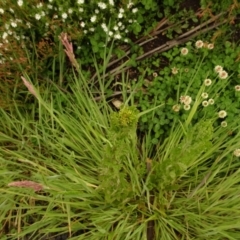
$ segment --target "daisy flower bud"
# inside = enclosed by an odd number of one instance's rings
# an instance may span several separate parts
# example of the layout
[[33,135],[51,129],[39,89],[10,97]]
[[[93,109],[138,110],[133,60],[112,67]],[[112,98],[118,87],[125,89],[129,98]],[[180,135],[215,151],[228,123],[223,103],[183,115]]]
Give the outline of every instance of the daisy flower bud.
[[177,104],[173,106],[172,109],[173,111],[178,112],[180,111],[180,106],[181,105]]
[[207,102],[206,100],[202,102],[202,106],[205,107],[207,107],[209,105],[208,100]]
[[210,79],[205,79],[204,82],[205,87],[206,86],[210,86],[212,84],[212,80]]
[[213,100],[215,99],[209,99],[208,102],[210,105],[213,105],[215,101]]
[[236,91],[240,91],[240,85],[237,85],[234,87]]
[[227,122],[226,121],[222,121],[221,124],[222,127],[227,127]]
[[181,51],[182,56],[183,55],[187,55],[188,53],[188,49],[186,48],[182,48]]
[[184,110],[188,111],[189,109],[190,111],[190,105],[185,105],[183,106]]
[[218,114],[219,118],[225,118],[227,116],[227,112],[223,110],[219,111]]
[[219,65],[217,65],[216,67],[215,65],[214,71],[217,73],[221,72],[223,69],[223,67]]
[[208,98],[208,93],[204,92],[201,94],[201,97],[205,99]]
[[225,71],[223,70],[219,72],[219,78],[224,79],[226,79],[228,77],[228,73]]
[[240,149],[236,149],[233,154],[237,157],[240,157]]
[[197,40],[195,44],[196,48],[202,48],[204,44],[202,40],[198,40],[198,42]]

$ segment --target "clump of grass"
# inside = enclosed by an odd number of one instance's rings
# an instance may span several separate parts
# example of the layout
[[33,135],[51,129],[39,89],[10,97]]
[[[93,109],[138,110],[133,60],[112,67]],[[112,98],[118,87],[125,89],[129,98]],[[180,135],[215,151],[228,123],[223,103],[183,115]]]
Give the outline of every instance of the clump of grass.
[[30,79],[25,73],[22,79],[29,92],[37,102],[30,111],[17,105],[13,112],[0,109],[0,134],[1,193],[0,222],[2,226],[1,236],[6,236],[12,239],[31,239],[52,238],[66,233],[69,239],[149,239],[151,234],[156,239],[186,239],[190,238],[205,239],[221,239],[225,238],[234,239],[239,235],[239,216],[240,206],[238,202],[240,176],[239,171],[239,144],[240,136],[238,127],[235,122],[230,123],[235,133],[234,137],[229,137],[225,128],[213,126],[217,117],[204,116],[195,126],[193,119],[199,110],[203,88],[198,91],[197,98],[185,119],[175,122],[167,138],[156,146],[151,143],[151,136],[146,134],[142,141],[137,134],[138,120],[148,112],[158,109],[159,105],[140,113],[133,104],[133,94],[127,95],[127,80],[122,74],[123,104],[119,111],[113,111],[104,95],[105,84],[109,84],[99,72],[97,67],[99,86],[103,94],[98,102],[92,92],[93,88],[78,68],[72,76],[69,92],[63,91],[54,85],[46,86],[44,92],[40,86],[32,84]]

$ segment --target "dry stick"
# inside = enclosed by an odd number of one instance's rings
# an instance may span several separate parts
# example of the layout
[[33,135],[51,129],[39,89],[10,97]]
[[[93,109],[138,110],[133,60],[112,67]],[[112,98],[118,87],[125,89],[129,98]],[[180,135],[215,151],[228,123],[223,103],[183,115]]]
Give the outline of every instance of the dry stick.
[[[201,33],[204,33],[212,29],[217,27],[222,24],[226,22],[228,20],[224,20],[223,22],[213,24],[213,25],[199,31],[195,32],[195,31],[199,29],[203,26],[207,25],[213,21],[212,18],[210,22],[210,20],[200,25],[186,33],[181,35],[179,40],[173,40],[169,41],[162,45],[140,56],[136,58],[136,61],[138,61],[142,59],[150,56],[155,53],[160,53],[170,49],[171,48],[177,45],[187,42],[188,40],[197,36]],[[109,72],[108,75],[117,75],[119,67],[116,67],[116,68]],[[125,71],[127,70],[132,67],[129,66],[120,70],[122,71],[120,72]],[[115,97],[113,96],[119,95],[119,93],[115,94],[114,92],[110,97]],[[96,100],[100,100],[102,97],[100,96],[95,98]],[[220,14],[216,16],[215,19],[221,16],[223,14]],[[196,32],[189,36],[189,33]],[[184,36],[188,36],[189,37],[181,38]],[[94,78],[95,77],[91,78],[94,79]]]
[[160,53],[171,48],[175,46],[186,42],[190,39],[195,37],[202,33],[204,33],[212,29],[217,27],[222,24],[226,22],[226,20],[223,21],[223,22],[215,24],[211,26],[201,30],[201,31],[196,32],[193,34],[185,38],[181,38],[176,40],[172,40],[167,42],[163,45],[152,50],[136,58],[136,60],[140,60],[146,57],[155,53]]
[[[140,42],[139,46],[142,42],[142,40],[144,40],[148,38],[150,36],[153,37],[157,35],[158,34],[156,34],[158,30],[168,23],[169,23],[168,19],[167,18],[163,18],[157,25],[148,35],[148,36],[144,36],[136,41],[135,40],[135,44],[139,43]],[[175,25],[171,25],[166,28],[170,27],[172,27]],[[180,23],[176,24],[179,25],[179,24]]]
[[179,37],[182,38],[184,37],[187,36],[193,32],[194,32],[207,25],[215,21],[219,18],[224,14],[227,12],[222,12],[224,13],[221,13],[217,15],[214,17],[213,17],[207,21],[198,26],[191,30],[186,33],[183,34]]
[[[152,41],[157,38],[156,35],[157,35],[167,30],[167,29],[175,27],[179,25],[183,22],[185,21],[185,19],[176,24],[171,25],[163,29],[159,30],[158,29],[165,25],[167,22],[168,24],[168,19],[163,19],[165,20],[161,21],[160,22],[156,28],[149,34],[152,37],[143,42],[141,42],[140,41],[145,39],[148,37],[146,36],[141,38],[135,42],[136,45],[139,41],[140,42],[138,45],[141,46],[142,46],[151,41]],[[225,12],[223,12],[213,17],[207,21],[203,23],[191,30],[179,36],[178,39],[182,38],[189,35],[193,32],[194,32],[218,19],[221,15],[225,14]],[[128,50],[123,57],[116,59],[110,62],[107,67],[109,67],[118,62],[129,55],[130,51],[131,50]]]
[[[155,30],[157,30],[163,26],[168,22],[168,19],[164,19],[163,23],[162,21],[159,23],[162,23],[158,25],[157,28],[150,33],[149,36],[145,36],[141,38],[135,42],[133,43],[136,44],[139,42],[138,46],[142,46],[149,42],[150,42],[156,39],[157,38],[156,34],[157,35],[165,31],[170,28],[175,27],[179,25],[186,20],[180,21],[180,22],[176,24],[170,25],[167,27],[158,31]],[[111,61],[107,66],[107,68],[108,68],[116,63],[120,61],[129,55],[131,51],[130,50],[130,49],[126,51],[125,55],[121,57]],[[96,74],[95,74],[93,78],[97,77],[96,76]],[[142,43],[142,40],[146,40],[144,41]],[[151,36],[150,37],[150,38],[147,37]],[[147,38],[149,39],[146,39]]]
[[[227,12],[224,12],[219,14],[189,31],[181,35],[176,39],[175,40],[171,40],[160,46],[136,58],[137,61],[147,57],[155,53],[160,53],[169,49],[175,46],[186,42],[190,39],[200,34],[200,33],[204,33],[212,29],[217,27],[222,24],[226,22],[228,20],[225,20],[222,22],[216,24],[216,23],[211,26],[206,28],[201,30],[203,27],[217,20],[221,16]],[[107,67],[109,67],[125,58],[130,53],[129,49],[124,56],[109,63]],[[116,67],[107,74],[114,74],[114,75],[118,74],[118,71],[119,67]],[[164,31],[169,28],[179,24],[175,24],[154,33],[156,35]],[[151,41],[157,37],[153,37],[153,38],[147,40],[139,44],[139,46],[141,46]],[[126,67],[126,68],[121,69],[125,71],[129,69],[131,67]],[[95,73],[91,80],[92,80],[96,77],[96,73]],[[194,31],[195,33],[191,35]],[[200,30],[202,31],[198,31],[198,30]],[[189,36],[187,37],[184,36]]]
[[[163,22],[161,21],[162,24],[157,26],[156,30],[155,29],[152,33],[148,34],[152,37],[148,39],[147,38],[150,36],[145,36],[141,38],[135,42],[133,43],[136,44],[139,42],[138,47],[139,46],[142,46],[149,42],[150,42],[156,39],[157,37],[156,35],[160,34],[160,33],[165,31],[170,28],[180,25],[181,23],[185,21],[185,20],[179,22],[179,23],[171,25],[165,28],[160,30],[161,31],[156,31],[158,29],[163,26],[168,22],[168,19],[165,19]],[[116,63],[121,61],[121,60],[125,58],[130,54],[131,50],[127,48],[125,51],[127,51],[126,52],[123,57],[117,58],[108,63],[107,68],[108,68]],[[97,75],[97,73],[95,73],[91,79],[91,82]],[[140,41],[144,40],[145,38],[146,40],[142,42],[141,43]]]

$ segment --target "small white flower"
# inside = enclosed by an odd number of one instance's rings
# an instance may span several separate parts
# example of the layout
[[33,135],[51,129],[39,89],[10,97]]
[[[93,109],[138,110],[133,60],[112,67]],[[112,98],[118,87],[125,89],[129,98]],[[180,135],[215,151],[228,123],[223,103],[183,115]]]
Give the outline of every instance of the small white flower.
[[197,40],[195,44],[196,48],[202,48],[204,44],[202,40],[198,40],[198,42]]
[[83,29],[85,27],[85,23],[83,22],[81,22],[80,25]]
[[106,9],[107,5],[105,3],[101,2],[99,4],[98,2],[98,7],[102,9]]
[[84,0],[78,0],[77,3],[80,4],[84,4]]
[[23,22],[22,19],[16,19],[17,24],[18,23],[22,23]]
[[178,112],[180,111],[181,106],[178,104],[177,104],[173,106],[172,109],[173,111]]
[[48,9],[53,9],[53,6],[49,4],[47,6]]
[[79,8],[79,10],[78,8],[79,12],[83,12],[84,11],[83,8]]
[[219,78],[224,79],[226,79],[228,77],[228,73],[225,71],[223,70],[219,72]]
[[108,34],[109,36],[113,36],[113,32],[111,31],[109,31]]
[[12,13],[14,13],[14,10],[11,8],[8,10]]
[[214,98],[213,100],[212,98],[208,100],[208,103],[211,105],[213,105],[215,101],[214,102]]
[[226,121],[222,121],[221,124],[222,127],[227,127],[227,122]]
[[68,16],[67,13],[62,13],[62,17],[63,19],[67,19]]
[[207,102],[206,100],[202,102],[202,106],[205,107],[207,107],[209,105],[208,100]]
[[132,11],[134,13],[136,13],[138,10],[138,8],[133,8]]
[[214,48],[214,44],[211,43],[207,45],[207,48],[211,50],[212,49]]
[[240,149],[236,149],[233,154],[237,157],[240,157]]
[[114,6],[114,1],[113,0],[109,0],[109,4],[113,6]]
[[97,9],[95,9],[95,14],[99,14],[97,13],[101,12]]
[[38,8],[41,8],[43,5],[41,2],[35,6]]
[[108,28],[105,23],[102,23],[101,26],[105,32],[108,32]]
[[131,19],[129,19],[128,22],[131,23],[134,21]]
[[130,8],[128,9],[132,8],[133,4],[130,0],[128,4],[127,3],[127,8]]
[[31,26],[30,22],[27,22],[26,24],[28,28],[31,28]]
[[210,86],[212,84],[212,80],[210,79],[205,79],[204,82],[205,87],[206,86]]
[[124,13],[124,9],[122,8],[120,8],[119,11],[120,13]]
[[236,91],[240,91],[240,85],[237,85],[234,87]]
[[97,17],[95,16],[97,15],[95,15],[91,17],[90,20],[91,22],[95,22]]
[[0,13],[3,14],[4,12],[4,11],[1,7],[0,9]]
[[88,31],[86,29],[83,31],[85,35],[86,34],[87,34]]
[[180,102],[184,104],[185,105],[190,105],[192,101],[192,98],[190,96],[186,95],[187,96],[181,96],[180,98]]
[[118,18],[123,18],[123,14],[121,13],[119,13],[118,16]]
[[182,56],[183,55],[187,55],[188,53],[188,49],[186,48],[182,48],[181,51]]
[[192,98],[189,96],[185,96],[184,103],[186,105],[190,105],[192,101]]
[[223,110],[219,111],[218,114],[219,118],[225,118],[227,116],[227,112]]
[[2,36],[3,39],[6,39],[8,35],[5,31]]
[[73,11],[70,7],[70,9],[68,9],[68,13],[71,14],[73,13]]
[[108,29],[106,24],[104,23],[102,23],[101,26],[103,29]]
[[9,34],[7,35],[12,35],[13,32],[10,30],[9,29],[7,33]]
[[23,5],[23,1],[22,0],[18,0],[17,3],[20,7]]
[[11,26],[15,28],[17,27],[17,24],[15,22],[11,22]]
[[178,72],[178,68],[174,67],[170,70],[172,70],[172,74],[176,75]]
[[125,37],[124,42],[128,43],[130,41],[126,38]]
[[119,29],[118,26],[114,26],[113,29],[116,31]]
[[95,28],[91,27],[89,30],[89,31],[94,32],[95,30]]
[[122,22],[118,22],[118,26],[121,27],[122,26]]
[[36,20],[40,20],[41,19],[41,15],[39,14],[35,14],[35,18]]
[[117,39],[121,39],[121,35],[118,33],[114,35],[114,38]]
[[44,17],[45,16],[45,12],[43,11],[41,11],[41,16]]
[[221,72],[223,69],[223,67],[219,65],[217,65],[216,67],[215,65],[214,71],[217,73]]
[[190,105],[185,105],[183,106],[184,110],[188,111],[189,109],[190,111],[191,106],[190,108]]
[[153,72],[153,76],[154,78],[158,76],[157,72]]
[[204,92],[201,94],[201,97],[205,99],[208,98],[208,93]]

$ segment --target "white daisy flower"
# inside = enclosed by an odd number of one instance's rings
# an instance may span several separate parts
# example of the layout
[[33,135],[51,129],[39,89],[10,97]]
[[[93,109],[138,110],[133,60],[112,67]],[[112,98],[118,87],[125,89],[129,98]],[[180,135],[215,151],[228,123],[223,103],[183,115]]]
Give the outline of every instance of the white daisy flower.
[[188,49],[186,48],[182,48],[181,51],[182,56],[183,55],[187,55],[188,53]]
[[219,111],[218,114],[219,118],[225,118],[227,116],[227,112],[223,110]]
[[198,42],[197,40],[195,44],[196,48],[202,48],[204,44],[202,40],[198,40]]

